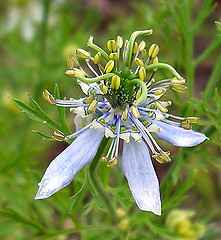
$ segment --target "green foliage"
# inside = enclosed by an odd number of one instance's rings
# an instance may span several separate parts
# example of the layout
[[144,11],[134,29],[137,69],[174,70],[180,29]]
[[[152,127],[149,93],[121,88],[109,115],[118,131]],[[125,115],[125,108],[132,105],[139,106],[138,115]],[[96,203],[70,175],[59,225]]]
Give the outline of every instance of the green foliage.
[[[221,26],[218,8],[213,0],[155,1],[103,1],[110,3],[107,8],[98,1],[69,1],[32,0],[28,1],[10,1],[0,4],[3,10],[0,22],[0,59],[1,67],[0,71],[1,103],[0,132],[1,136],[0,169],[0,239],[83,239],[87,240],[98,239],[126,239],[130,240],[145,239],[181,239],[176,232],[167,227],[166,220],[169,213],[175,208],[195,210],[195,222],[206,224],[206,233],[202,239],[209,240],[220,239],[221,234],[217,226],[221,219],[220,198],[221,188],[220,181],[221,101],[220,85],[221,79]],[[187,79],[189,90],[183,96],[173,95],[174,106],[172,110],[181,115],[200,115],[201,121],[197,128],[211,139],[197,148],[185,149],[171,148],[172,164],[157,166],[157,170],[160,177],[163,208],[163,217],[158,217],[146,212],[142,212],[137,209],[130,193],[126,182],[118,168],[110,169],[101,160],[96,176],[105,190],[116,211],[122,208],[126,215],[119,218],[119,222],[112,224],[112,218],[102,201],[90,187],[87,167],[79,174],[71,185],[48,200],[40,201],[32,200],[37,189],[37,184],[48,164],[65,145],[54,143],[50,132],[56,129],[68,133],[74,131],[72,114],[59,107],[51,106],[41,99],[42,89],[49,89],[57,97],[64,97],[63,92],[67,96],[77,98],[82,94],[76,84],[64,77],[65,61],[74,48],[86,45],[89,35],[96,35],[100,43],[119,34],[127,37],[135,30],[140,30],[152,27],[154,32],[148,44],[157,43],[160,47],[160,58],[174,66]],[[13,28],[6,24],[10,11],[15,8],[20,11],[20,19]],[[24,19],[33,24],[34,33],[31,38],[25,38],[23,33],[27,25],[23,25]],[[39,6],[43,8],[43,15],[33,21],[31,9]],[[23,116],[18,109],[25,113]]]

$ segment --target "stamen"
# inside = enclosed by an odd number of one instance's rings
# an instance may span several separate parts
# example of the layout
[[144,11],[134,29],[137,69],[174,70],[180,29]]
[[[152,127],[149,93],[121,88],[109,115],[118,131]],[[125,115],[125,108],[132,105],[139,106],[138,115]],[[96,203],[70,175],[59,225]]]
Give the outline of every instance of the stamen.
[[88,59],[86,59],[86,63],[89,68],[94,74],[96,76],[100,76],[98,74],[90,64]]
[[108,61],[105,67],[104,72],[109,73],[113,70],[114,66],[115,65],[113,60],[109,60],[111,61]]
[[114,90],[118,90],[120,86],[121,80],[119,76],[115,75],[112,77],[111,84],[111,88]]
[[51,104],[55,104],[55,100],[53,96],[49,91],[45,89],[43,92],[43,96],[46,101]]
[[150,48],[149,49],[148,55],[152,60],[153,58],[154,60],[155,56],[156,58],[159,52],[159,46],[156,44],[152,44]]
[[53,133],[53,139],[55,139],[57,141],[65,141],[65,136],[61,131],[57,130],[56,129]]
[[83,49],[76,49],[76,56],[84,59],[89,59],[90,57],[90,53],[86,51]]
[[141,134],[143,138],[147,144],[150,149],[152,153],[156,153],[156,152],[152,144],[152,143],[149,138],[145,131],[145,128],[141,122],[137,119],[132,116],[133,115],[129,113],[129,117],[134,124]]
[[88,47],[89,47],[97,51],[98,52],[100,52],[103,57],[107,60],[108,60],[108,54],[101,48],[95,44],[93,42],[93,38],[91,35],[88,41],[88,45],[87,43]]

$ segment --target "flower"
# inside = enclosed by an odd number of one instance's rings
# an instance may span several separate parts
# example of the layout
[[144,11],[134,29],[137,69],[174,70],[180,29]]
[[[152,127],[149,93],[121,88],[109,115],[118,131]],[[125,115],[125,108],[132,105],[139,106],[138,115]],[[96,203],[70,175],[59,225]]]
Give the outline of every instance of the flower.
[[167,227],[178,235],[180,240],[194,240],[201,239],[204,235],[206,231],[206,225],[200,223],[195,220],[193,220],[194,215],[195,217],[195,212],[190,210],[174,209],[168,215],[166,219],[166,225]]
[[[138,37],[151,34],[152,30],[133,32],[129,39],[124,41],[120,36],[107,42],[107,49],[103,50],[93,42],[93,37],[89,37],[88,47],[92,49],[94,54],[82,49],[77,49],[75,55],[75,61],[79,64],[66,70],[65,74],[78,82],[85,94],[83,98],[77,100],[73,99],[68,100],[56,99],[46,90],[43,94],[50,104],[70,108],[76,115],[75,121],[77,132],[67,136],[60,132],[54,133],[54,138],[58,140],[69,140],[75,138],[71,145],[53,160],[47,169],[39,185],[36,199],[42,199],[47,198],[66,186],[71,182],[78,171],[93,160],[101,142],[104,137],[109,138],[110,146],[104,158],[109,166],[114,166],[120,158],[121,169],[127,180],[134,199],[141,210],[150,211],[158,215],[161,215],[161,204],[158,179],[152,164],[152,158],[161,163],[170,162],[170,153],[162,149],[153,137],[155,136],[176,146],[191,147],[201,143],[208,138],[205,135],[191,130],[192,124],[199,120],[195,117],[178,117],[168,113],[168,108],[172,101],[161,100],[169,89],[179,92],[185,91],[185,81],[172,66],[158,61],[159,46],[154,44],[147,50],[145,41],[137,42]],[[165,69],[171,72],[172,78],[155,81],[155,73],[161,69]],[[123,142],[122,158],[119,150],[119,142]]]

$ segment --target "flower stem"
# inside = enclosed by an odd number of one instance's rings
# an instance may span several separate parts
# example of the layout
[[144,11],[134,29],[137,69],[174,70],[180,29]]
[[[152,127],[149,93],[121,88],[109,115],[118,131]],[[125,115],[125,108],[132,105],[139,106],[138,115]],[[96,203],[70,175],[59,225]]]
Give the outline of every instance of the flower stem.
[[99,181],[96,177],[96,171],[101,157],[106,145],[107,145],[108,139],[104,137],[95,157],[91,164],[89,168],[89,178],[92,185],[96,192],[102,200],[103,202],[106,206],[109,212],[112,217],[112,221],[115,222],[117,221],[117,218],[113,205],[112,205],[110,200],[104,191]]
[[146,66],[146,70],[149,71],[147,70],[152,70],[156,68],[165,69],[171,72],[176,78],[181,79],[182,79],[182,77],[173,67],[168,64],[162,63],[154,63],[156,64],[151,64]]

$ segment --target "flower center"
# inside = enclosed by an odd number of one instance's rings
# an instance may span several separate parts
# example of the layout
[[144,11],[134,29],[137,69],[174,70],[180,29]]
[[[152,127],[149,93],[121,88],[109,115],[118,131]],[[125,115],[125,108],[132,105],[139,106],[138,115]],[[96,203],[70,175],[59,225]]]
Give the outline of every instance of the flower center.
[[140,87],[135,84],[134,84],[132,80],[136,78],[132,72],[128,71],[119,71],[115,74],[120,77],[120,84],[118,89],[117,87],[117,89],[112,86],[114,85],[113,81],[109,84],[108,85],[108,90],[106,96],[105,95],[106,98],[114,109],[117,108],[124,110],[128,104],[130,107],[134,102],[136,98],[137,93]]

